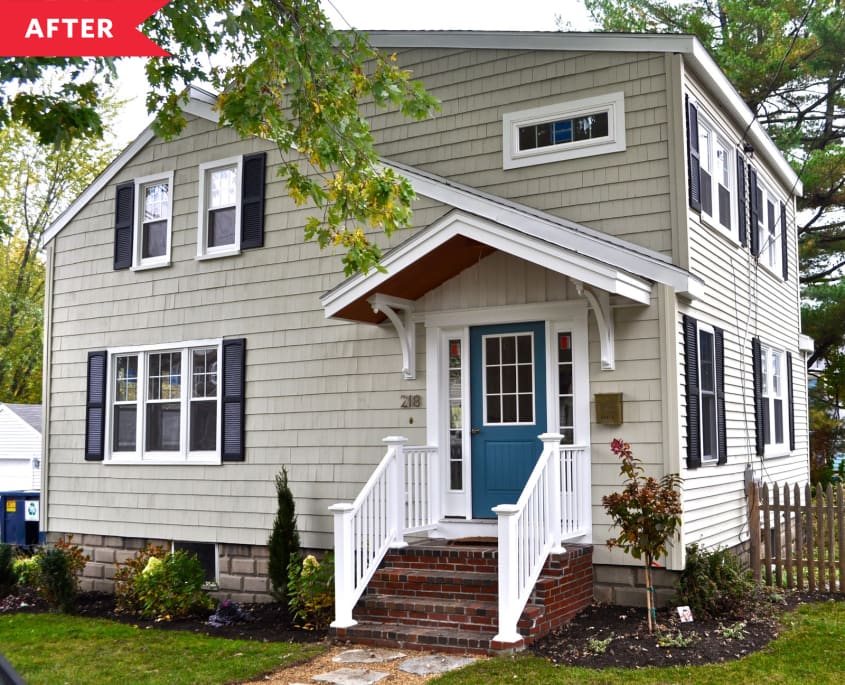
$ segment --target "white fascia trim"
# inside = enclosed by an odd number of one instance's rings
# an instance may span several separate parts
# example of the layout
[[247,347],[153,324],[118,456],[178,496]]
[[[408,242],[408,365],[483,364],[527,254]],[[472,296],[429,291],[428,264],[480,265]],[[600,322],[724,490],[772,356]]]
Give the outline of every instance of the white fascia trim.
[[799,334],[799,351],[806,353],[811,353],[815,351],[814,343],[814,339],[806,334]]
[[93,199],[141,149],[155,137],[151,124],[110,163],[106,168],[85,190],[45,231],[42,238],[42,247],[46,245],[75,217],[77,213]]
[[180,107],[185,112],[207,120],[215,124],[219,123],[220,115],[215,109],[218,101],[218,97],[212,93],[193,85],[188,88],[188,101]]
[[419,173],[410,167],[382,159],[381,163],[407,178],[417,194],[425,196],[555,245],[566,244],[567,251],[613,265],[633,275],[669,285],[680,295],[693,299],[700,297],[705,289],[704,282],[698,277],[672,264],[666,256],[574,223],[554,217],[546,217],[539,211],[526,208],[450,181]]
[[320,298],[327,318],[335,315],[341,310],[370,291],[375,290],[393,275],[407,268],[422,257],[457,235],[467,237],[550,270],[589,284],[611,293],[620,295],[643,304],[650,304],[652,287],[650,282],[624,272],[614,266],[535,237],[514,231],[493,221],[455,211],[416,235],[386,255],[381,262],[387,272],[372,272],[365,276],[360,274]]
[[791,194],[803,195],[803,185],[795,172],[763,128],[750,109],[704,47],[697,39],[692,39],[691,50],[683,51],[690,59],[686,60],[694,74],[713,85],[713,95],[717,102],[727,105],[727,110],[734,115],[743,129],[748,128],[747,136],[757,152],[762,151],[767,161],[772,165],[780,180],[791,190]]

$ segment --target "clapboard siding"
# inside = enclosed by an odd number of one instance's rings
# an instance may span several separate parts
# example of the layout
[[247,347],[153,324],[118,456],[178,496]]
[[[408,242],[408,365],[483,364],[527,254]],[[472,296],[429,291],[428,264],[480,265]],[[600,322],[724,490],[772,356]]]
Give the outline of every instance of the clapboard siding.
[[[707,285],[707,296],[680,309],[700,321],[724,329],[725,396],[728,461],[722,465],[706,465],[697,469],[683,469],[685,518],[684,537],[686,543],[697,542],[705,546],[733,546],[747,539],[744,475],[747,463],[753,467],[755,476],[769,482],[804,483],[808,478],[806,391],[806,375],[799,347],[800,317],[799,291],[796,285],[797,264],[794,207],[790,189],[782,188],[759,158],[751,160],[762,181],[776,191],[787,206],[790,280],[784,282],[781,273],[774,273],[751,257],[748,249],[703,220],[697,212],[689,211],[689,269],[704,279]],[[753,401],[751,339],[756,336],[768,344],[792,353],[795,404],[796,450],[787,456],[760,458],[755,455],[754,442],[755,429]],[[730,137],[732,144],[739,145],[741,130],[716,107],[708,103],[708,94],[691,78],[687,77],[685,87],[708,119]],[[683,367],[678,368],[682,425],[686,425]],[[678,321],[678,357],[683,360],[684,352],[680,315]],[[685,454],[686,434],[682,429],[682,453]]]
[[[417,49],[397,51],[399,65],[411,70],[442,103],[442,111],[423,123],[411,123],[394,113],[368,109],[383,156],[409,164],[495,194],[500,194],[668,254],[672,251],[669,209],[668,121],[665,57],[661,54],[530,52],[517,51]],[[502,167],[502,114],[554,103],[561,103],[618,91],[625,92],[626,151],[505,171]]]

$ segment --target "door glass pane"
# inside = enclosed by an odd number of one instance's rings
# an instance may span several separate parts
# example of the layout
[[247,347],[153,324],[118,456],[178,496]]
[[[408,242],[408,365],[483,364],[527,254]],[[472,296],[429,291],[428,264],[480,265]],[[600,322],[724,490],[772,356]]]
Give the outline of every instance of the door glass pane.
[[463,390],[462,341],[458,339],[452,339],[447,342],[448,346],[449,406],[449,490],[463,490],[463,485]]
[[486,354],[484,361],[486,424],[502,423],[534,423],[534,383],[533,338],[532,334],[489,336],[485,338],[484,349]]
[[572,334],[568,332],[563,332],[557,334],[558,365],[559,431],[562,436],[562,444],[574,444],[574,395],[573,372],[572,343]]

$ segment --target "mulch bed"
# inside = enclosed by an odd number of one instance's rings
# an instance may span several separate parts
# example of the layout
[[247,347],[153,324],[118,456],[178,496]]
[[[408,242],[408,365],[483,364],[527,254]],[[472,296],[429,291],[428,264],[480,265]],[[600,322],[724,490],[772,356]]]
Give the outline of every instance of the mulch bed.
[[[648,634],[646,609],[595,604],[589,607],[565,626],[531,646],[531,651],[558,664],[600,669],[609,667],[638,668],[649,666],[697,665],[737,660],[763,648],[778,635],[780,615],[806,602],[845,601],[843,595],[815,594],[791,592],[776,601],[750,602],[732,615],[719,620],[697,616],[692,623],[681,623],[673,608],[658,610],[657,620],[662,634],[670,636],[676,644],[665,646],[659,644],[657,634]],[[232,639],[291,642],[316,642],[326,639],[326,631],[301,630],[292,625],[286,606],[277,603],[239,604],[243,615],[239,620],[220,626],[211,625],[205,615],[170,621],[150,621],[114,612],[114,597],[109,594],[90,592],[79,595],[76,615],[114,620],[143,628],[166,630],[179,630]],[[29,592],[0,600],[0,612],[45,612],[49,609],[44,602]],[[740,622],[744,624],[741,637],[726,634]]]
[[[737,660],[763,648],[777,636],[780,629],[779,617],[786,611],[808,602],[843,601],[843,595],[815,594],[791,592],[779,600],[750,603],[731,616],[719,619],[695,617],[693,623],[681,623],[674,608],[658,610],[657,619],[660,630],[674,644],[660,646],[657,634],[649,634],[646,609],[599,605],[590,606],[568,624],[532,646],[533,652],[558,664],[600,669],[613,667],[628,668],[698,665]],[[742,636],[729,636],[738,623],[743,623]]]

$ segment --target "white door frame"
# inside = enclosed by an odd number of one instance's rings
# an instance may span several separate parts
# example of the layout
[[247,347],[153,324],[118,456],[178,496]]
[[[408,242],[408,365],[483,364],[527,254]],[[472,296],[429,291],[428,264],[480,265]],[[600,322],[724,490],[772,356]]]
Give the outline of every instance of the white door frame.
[[[472,520],[471,457],[469,426],[470,389],[469,384],[469,327],[535,321],[545,321],[546,347],[547,430],[557,430],[559,423],[557,356],[557,335],[569,331],[572,335],[575,444],[590,444],[588,328],[588,305],[583,299],[561,302],[459,310],[425,313],[423,317],[426,331],[426,397],[427,444],[437,446],[442,481],[437,509],[442,516]],[[463,459],[462,490],[450,490],[450,471],[448,353],[449,340],[460,340],[462,380],[462,453]]]

